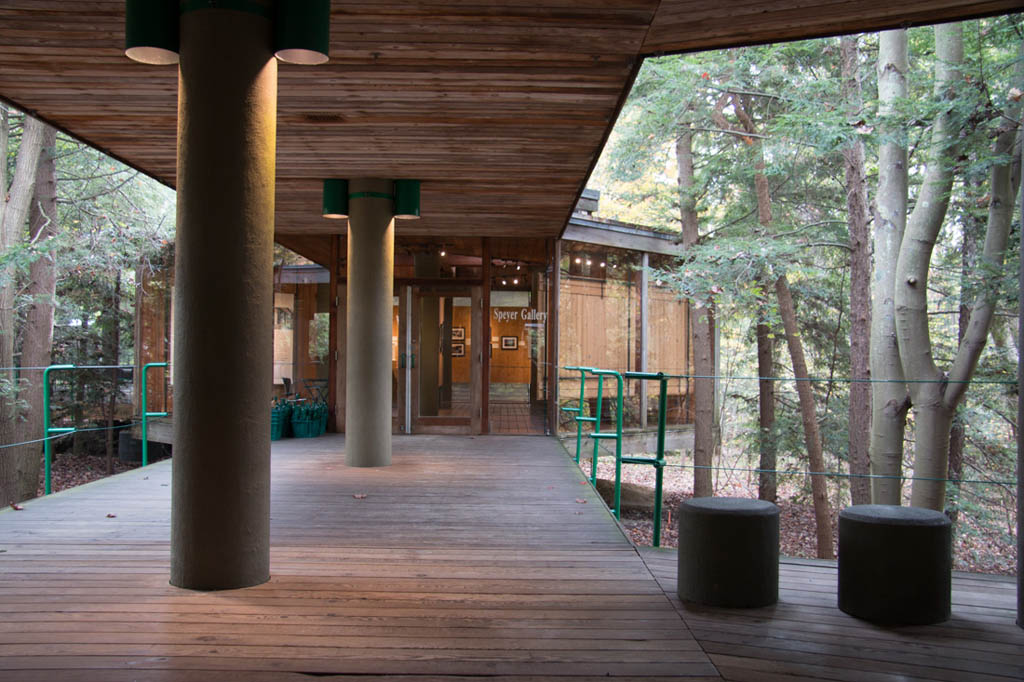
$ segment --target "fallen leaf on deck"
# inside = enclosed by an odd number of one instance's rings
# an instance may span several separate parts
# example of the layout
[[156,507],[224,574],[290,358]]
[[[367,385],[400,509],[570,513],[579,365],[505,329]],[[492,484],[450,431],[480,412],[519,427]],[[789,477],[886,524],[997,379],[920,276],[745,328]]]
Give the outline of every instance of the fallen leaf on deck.
[[364,494],[355,494],[352,496],[356,499],[366,499],[368,495]]
[[578,498],[574,501],[578,504],[586,504],[587,502],[586,500],[581,498]]
[[16,511],[20,511],[24,509],[25,508],[15,503],[11,502],[10,505],[11,508]]
[[106,514],[106,518],[116,518],[116,515],[111,513]]

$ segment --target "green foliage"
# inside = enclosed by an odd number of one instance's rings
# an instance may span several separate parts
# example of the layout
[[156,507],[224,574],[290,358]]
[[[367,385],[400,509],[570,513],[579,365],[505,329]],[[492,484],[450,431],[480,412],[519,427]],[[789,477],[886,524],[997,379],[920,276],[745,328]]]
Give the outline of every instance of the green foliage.
[[[990,146],[1000,127],[1013,124],[1001,115],[1022,86],[1011,81],[1024,31],[1021,14],[967,22],[964,26],[965,60],[962,79],[940,98],[933,95],[934,33],[930,27],[910,30],[909,94],[888,121],[878,114],[876,71],[878,36],[860,36],[863,106],[849,111],[841,89],[839,40],[834,38],[651,59],[645,62],[591,183],[602,191],[602,215],[678,233],[681,224],[676,143],[686,129],[692,131],[695,184],[689,197],[696,201],[702,236],[680,261],[653,274],[699,306],[714,305],[721,334],[721,356],[730,360],[723,373],[756,375],[754,324],[760,320],[779,330],[771,285],[781,273],[789,277],[814,387],[828,469],[845,470],[849,392],[849,258],[843,149],[858,139],[865,145],[870,200],[877,182],[877,147],[888,140],[879,131],[896,127],[909,152],[911,209],[921,183],[932,122],[939,111],[951,110],[960,129],[953,169],[956,179],[944,233],[936,247],[929,280],[932,335],[937,361],[946,362],[956,353],[958,306],[979,296],[996,303],[998,321],[978,369],[978,377],[1007,379],[1015,376],[1019,343],[1004,328],[1016,326],[1019,205],[1004,268],[981,264],[969,244],[981,238],[988,212],[988,176],[995,159]],[[997,383],[972,386],[964,416],[967,430],[966,468],[976,476],[1013,477],[1016,396]],[[1007,541],[1014,501],[1012,489],[965,484],[961,495],[965,532]],[[725,450],[754,461],[758,442],[756,381],[725,382]],[[777,384],[777,440],[781,470],[804,459],[795,391],[791,380]],[[771,194],[772,222],[760,224],[753,178],[756,172],[763,172]],[[743,129],[736,102],[750,118],[754,132]],[[775,374],[791,376],[784,363]]]

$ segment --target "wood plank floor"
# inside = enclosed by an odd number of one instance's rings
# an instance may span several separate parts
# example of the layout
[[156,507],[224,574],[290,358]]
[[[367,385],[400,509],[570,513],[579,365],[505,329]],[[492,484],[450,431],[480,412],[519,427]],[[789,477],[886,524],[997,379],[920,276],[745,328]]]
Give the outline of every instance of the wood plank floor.
[[24,511],[0,510],[0,680],[171,680],[264,681],[357,675],[368,680],[450,680],[483,677],[499,681],[721,679],[642,560],[554,438],[396,436],[393,467],[351,470],[343,465],[343,437],[275,442],[273,454],[271,581],[255,588],[212,593],[182,590],[168,586],[170,461],[24,504]]
[[800,680],[835,680],[849,682],[884,682],[929,680],[1005,682],[1024,679],[1024,630],[1015,625],[1016,585],[1012,579],[954,572],[951,621],[933,626],[881,627],[861,621],[839,611],[836,605],[837,570],[835,561],[784,559],[780,565],[780,601],[775,606],[757,609],[723,609],[684,604],[676,596],[677,550],[644,548],[639,551],[688,626],[725,680],[735,681],[794,682]]

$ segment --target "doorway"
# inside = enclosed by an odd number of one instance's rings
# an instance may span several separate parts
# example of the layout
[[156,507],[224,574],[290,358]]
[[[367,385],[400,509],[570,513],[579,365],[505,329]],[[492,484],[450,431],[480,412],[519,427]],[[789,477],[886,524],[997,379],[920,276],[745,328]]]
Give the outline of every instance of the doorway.
[[396,412],[400,422],[398,432],[473,435],[480,432],[480,403],[481,381],[479,342],[475,340],[474,330],[480,329],[480,286],[405,286],[400,289],[399,309],[397,369],[400,373]]

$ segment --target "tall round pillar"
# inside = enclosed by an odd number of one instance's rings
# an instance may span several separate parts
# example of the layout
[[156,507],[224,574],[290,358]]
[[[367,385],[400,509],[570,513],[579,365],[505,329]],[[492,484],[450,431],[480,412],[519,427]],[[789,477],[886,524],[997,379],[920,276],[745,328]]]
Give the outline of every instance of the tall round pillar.
[[393,183],[389,180],[352,179],[349,185],[350,194],[347,263],[347,321],[345,438],[346,464],[355,467],[387,466],[391,463],[393,267],[394,255]]
[[269,579],[270,444],[269,423],[272,380],[272,256],[274,209],[277,65],[271,50],[271,19],[256,13],[226,9],[196,9],[181,15],[178,129],[176,265],[173,350],[174,434],[171,546],[171,584],[181,587],[206,590],[238,588],[261,583]]

